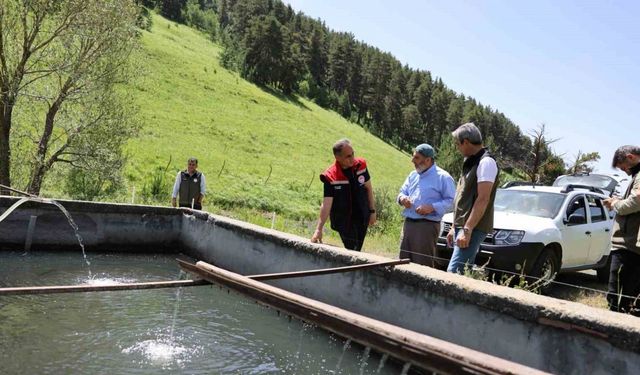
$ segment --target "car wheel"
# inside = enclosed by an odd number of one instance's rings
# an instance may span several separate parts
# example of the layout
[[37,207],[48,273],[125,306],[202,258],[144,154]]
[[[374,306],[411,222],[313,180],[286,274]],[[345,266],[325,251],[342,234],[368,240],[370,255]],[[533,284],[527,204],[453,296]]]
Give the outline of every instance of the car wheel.
[[531,276],[537,278],[531,282],[530,285],[535,285],[543,292],[549,289],[551,285],[551,281],[554,279],[560,268],[560,263],[555,254],[551,249],[544,249],[536,261],[531,272]]
[[611,263],[611,259],[609,256],[606,263],[603,267],[596,269],[597,278],[600,283],[602,283],[606,284],[609,282]]

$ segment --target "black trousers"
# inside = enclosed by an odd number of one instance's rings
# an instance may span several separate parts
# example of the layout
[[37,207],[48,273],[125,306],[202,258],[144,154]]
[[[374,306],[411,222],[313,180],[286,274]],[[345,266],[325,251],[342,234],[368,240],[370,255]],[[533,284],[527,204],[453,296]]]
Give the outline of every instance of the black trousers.
[[612,251],[610,255],[611,259],[610,277],[608,288],[607,300],[610,310],[614,311],[630,313],[637,316],[640,311],[640,298],[637,297],[640,293],[640,255],[628,250],[621,249]]
[[[193,209],[200,210],[202,210],[202,205],[199,203],[194,203],[194,205]],[[189,204],[181,204],[183,203],[179,204],[179,207],[184,207],[191,208],[191,205]]]
[[356,220],[352,220],[349,227],[344,231],[339,232],[341,238],[345,248],[357,251],[361,251],[366,234],[368,226],[368,217],[366,220],[360,219]]

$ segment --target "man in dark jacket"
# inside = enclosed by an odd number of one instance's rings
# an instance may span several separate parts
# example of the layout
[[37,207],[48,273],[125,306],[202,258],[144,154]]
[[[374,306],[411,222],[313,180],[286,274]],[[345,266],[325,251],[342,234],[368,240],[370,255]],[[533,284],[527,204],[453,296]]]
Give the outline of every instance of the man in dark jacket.
[[187,164],[187,170],[178,172],[175,181],[172,194],[172,206],[175,207],[179,204],[180,207],[187,207],[199,210],[202,210],[202,201],[206,191],[206,184],[204,175],[201,172],[197,171],[198,163],[197,158],[189,158]]
[[333,153],[336,161],[319,176],[324,185],[324,196],[320,211],[320,217],[315,231],[311,239],[312,242],[321,243],[324,225],[327,219],[330,218],[332,228],[339,233],[345,248],[353,250],[360,251],[362,247],[368,226],[374,224],[376,220],[375,203],[370,178],[365,159],[354,157],[354,151],[349,140],[343,139],[335,143],[333,147]]
[[627,145],[618,148],[614,154],[612,166],[621,169],[633,177],[623,197],[614,197],[604,200],[604,204],[610,209],[617,211],[611,240],[612,250],[610,254],[611,262],[607,299],[610,310],[640,315],[640,305],[636,301],[640,291],[640,172],[640,147]]

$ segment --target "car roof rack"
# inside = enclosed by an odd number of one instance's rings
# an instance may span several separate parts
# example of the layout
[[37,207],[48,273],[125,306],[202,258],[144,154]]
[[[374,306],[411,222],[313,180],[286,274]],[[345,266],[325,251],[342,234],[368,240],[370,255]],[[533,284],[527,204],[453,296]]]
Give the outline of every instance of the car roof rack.
[[567,184],[562,188],[561,192],[563,193],[567,193],[572,191],[576,189],[585,189],[595,193],[606,194],[602,189],[593,186],[578,184]]
[[512,187],[521,186],[533,186],[533,187],[537,186],[541,186],[541,185],[534,182],[524,181],[509,181],[502,185],[503,190],[504,189]]

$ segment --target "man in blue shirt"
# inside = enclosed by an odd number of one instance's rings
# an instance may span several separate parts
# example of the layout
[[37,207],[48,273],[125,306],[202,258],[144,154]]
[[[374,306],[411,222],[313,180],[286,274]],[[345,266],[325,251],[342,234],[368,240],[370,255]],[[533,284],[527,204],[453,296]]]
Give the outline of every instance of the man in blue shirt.
[[415,148],[412,159],[415,169],[409,175],[400,190],[397,201],[404,209],[402,214],[405,219],[400,247],[400,258],[409,258],[413,262],[428,266],[435,267],[436,245],[440,230],[440,222],[443,215],[451,210],[456,190],[453,178],[444,170],[435,165],[435,150],[428,144],[421,144]]

